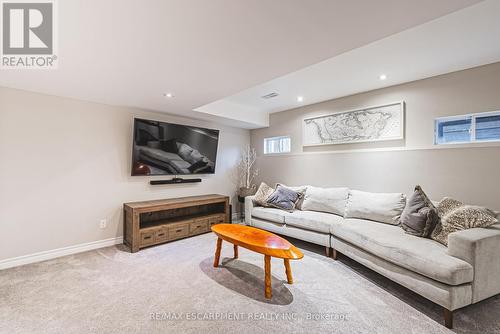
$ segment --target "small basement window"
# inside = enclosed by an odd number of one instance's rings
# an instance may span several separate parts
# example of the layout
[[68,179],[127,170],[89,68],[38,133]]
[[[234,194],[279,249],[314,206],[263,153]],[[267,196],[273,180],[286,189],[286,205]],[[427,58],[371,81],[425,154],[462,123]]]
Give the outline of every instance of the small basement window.
[[500,141],[500,111],[499,111],[474,114],[470,114],[458,116],[445,117],[439,118],[435,120],[435,145],[447,144],[468,143]]
[[264,138],[264,154],[270,154],[289,153],[291,150],[291,140],[289,136],[282,136],[278,137]]

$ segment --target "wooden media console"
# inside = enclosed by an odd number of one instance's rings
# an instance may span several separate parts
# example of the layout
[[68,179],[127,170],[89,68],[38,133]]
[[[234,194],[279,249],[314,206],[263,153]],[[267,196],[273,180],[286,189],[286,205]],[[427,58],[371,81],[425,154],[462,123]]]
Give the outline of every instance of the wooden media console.
[[229,197],[215,194],[195,196],[138,202],[124,203],[124,243],[129,246],[132,252],[137,252],[142,248],[203,233],[210,232],[211,225],[230,222]]

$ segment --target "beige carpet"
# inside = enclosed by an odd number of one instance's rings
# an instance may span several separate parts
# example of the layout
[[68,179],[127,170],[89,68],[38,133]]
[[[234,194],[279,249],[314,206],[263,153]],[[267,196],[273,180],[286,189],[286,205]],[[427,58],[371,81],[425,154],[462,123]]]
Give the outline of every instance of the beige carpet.
[[[139,251],[132,255],[123,246],[107,248],[7,270],[0,271],[0,333],[280,333],[452,333],[441,324],[441,308],[394,283],[344,257],[337,262],[323,256],[323,248],[293,240],[305,253],[304,260],[292,262],[295,284],[286,284],[283,262],[277,259],[272,260],[273,284],[273,300],[263,298],[263,257],[241,248],[239,260],[231,260],[232,247],[224,243],[222,254],[224,265],[219,268],[212,267],[215,238],[214,234],[206,234]],[[456,312],[454,333],[500,333],[500,297],[496,297]]]

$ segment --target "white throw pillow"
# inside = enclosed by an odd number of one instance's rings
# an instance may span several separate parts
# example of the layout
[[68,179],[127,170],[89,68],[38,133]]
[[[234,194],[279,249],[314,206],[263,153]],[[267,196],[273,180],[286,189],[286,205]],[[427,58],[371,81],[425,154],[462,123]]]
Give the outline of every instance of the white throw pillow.
[[346,207],[345,218],[355,218],[366,219],[389,224],[398,225],[400,216],[405,207],[406,201],[406,196],[401,193],[372,193],[355,190],[351,190],[349,196]]
[[344,216],[347,201],[349,193],[349,189],[344,187],[334,188],[324,188],[308,186],[301,206],[301,210],[316,211],[331,213]]

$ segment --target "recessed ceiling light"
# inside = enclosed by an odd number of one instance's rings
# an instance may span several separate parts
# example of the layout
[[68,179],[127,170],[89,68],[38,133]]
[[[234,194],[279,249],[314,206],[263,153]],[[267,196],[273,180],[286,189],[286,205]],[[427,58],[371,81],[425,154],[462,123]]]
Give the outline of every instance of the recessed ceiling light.
[[174,95],[171,93],[164,93],[163,96],[167,98],[172,98]]
[[383,74],[382,73],[379,77],[380,80],[386,80],[387,79],[387,75]]
[[302,96],[298,96],[297,98],[297,102],[303,102],[303,100],[304,100]]

